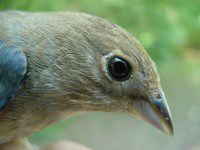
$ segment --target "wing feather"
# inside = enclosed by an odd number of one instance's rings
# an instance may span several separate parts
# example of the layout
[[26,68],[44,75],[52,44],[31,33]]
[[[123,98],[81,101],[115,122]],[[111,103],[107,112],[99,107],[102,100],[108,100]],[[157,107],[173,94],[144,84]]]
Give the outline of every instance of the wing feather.
[[7,46],[5,41],[4,41],[0,39],[0,111],[3,107],[4,108],[8,101],[9,101],[15,97],[20,88],[22,82],[26,73],[27,64],[25,54],[21,51],[15,46]]

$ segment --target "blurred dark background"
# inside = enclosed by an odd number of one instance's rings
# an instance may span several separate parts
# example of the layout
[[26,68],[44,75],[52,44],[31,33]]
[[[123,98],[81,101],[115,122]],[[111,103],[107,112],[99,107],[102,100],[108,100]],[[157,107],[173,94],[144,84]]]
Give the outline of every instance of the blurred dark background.
[[14,10],[37,11],[73,11],[84,12],[99,16],[116,23],[127,30],[140,41],[156,63],[161,76],[162,85],[168,100],[173,118],[175,134],[173,138],[164,134],[143,122],[135,118],[126,115],[103,113],[95,113],[82,115],[74,117],[66,121],[50,127],[29,137],[31,142],[41,146],[55,140],[68,139],[82,143],[90,147],[95,150],[130,150],[134,149],[145,150],[156,150],[160,149],[165,150],[200,150],[200,8],[200,0],[175,0],[171,1],[149,0],[103,0],[99,1],[95,0],[0,0],[0,10]]

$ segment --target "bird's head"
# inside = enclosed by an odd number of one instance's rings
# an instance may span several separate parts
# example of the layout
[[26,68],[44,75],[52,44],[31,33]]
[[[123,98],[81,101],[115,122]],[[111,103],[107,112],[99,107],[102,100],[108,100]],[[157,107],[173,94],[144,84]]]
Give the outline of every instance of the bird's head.
[[58,46],[54,65],[56,72],[56,81],[57,94],[62,95],[62,106],[64,107],[66,103],[77,111],[103,111],[128,113],[132,115],[138,116],[165,132],[169,134],[173,134],[173,130],[169,108],[160,84],[160,79],[155,65],[140,43],[126,31],[120,27],[104,20],[90,15],[80,14],[69,14],[65,16],[68,20],[67,27],[63,26],[57,30],[61,32],[56,40]]

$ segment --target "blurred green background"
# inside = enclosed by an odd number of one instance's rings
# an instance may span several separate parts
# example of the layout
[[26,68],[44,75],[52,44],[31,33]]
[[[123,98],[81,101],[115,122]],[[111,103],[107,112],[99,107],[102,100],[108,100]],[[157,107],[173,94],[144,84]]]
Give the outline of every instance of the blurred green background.
[[173,118],[175,135],[172,138],[164,134],[140,120],[125,115],[104,113],[94,113],[77,116],[46,129],[29,137],[32,143],[42,146],[52,141],[63,139],[68,139],[82,143],[90,147],[95,150],[131,150],[135,149],[142,150],[156,150],[160,149],[165,150],[200,150],[200,8],[200,0],[174,0],[170,1],[152,0],[103,0],[99,1],[95,0],[0,0],[0,10],[8,10],[45,11],[73,11],[84,12],[99,16],[116,23],[126,29],[140,41],[156,63],[161,76],[162,84],[164,90],[166,94]]

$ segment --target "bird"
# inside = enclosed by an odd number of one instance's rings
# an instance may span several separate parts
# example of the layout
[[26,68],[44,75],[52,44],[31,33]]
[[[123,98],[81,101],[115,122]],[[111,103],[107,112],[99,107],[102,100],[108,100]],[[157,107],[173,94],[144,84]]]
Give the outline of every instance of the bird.
[[124,29],[116,24],[96,16],[84,13],[76,12],[34,12],[12,11],[1,11],[0,14],[0,144],[7,142],[11,142],[17,139],[21,139],[27,136],[43,129],[50,125],[82,113],[105,111],[103,112],[122,113],[141,118],[162,131],[168,134],[173,135],[172,117],[163,91],[161,86],[159,74],[155,64],[141,44],[137,39]]

